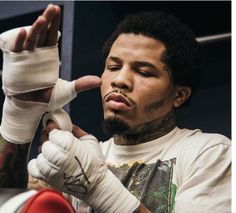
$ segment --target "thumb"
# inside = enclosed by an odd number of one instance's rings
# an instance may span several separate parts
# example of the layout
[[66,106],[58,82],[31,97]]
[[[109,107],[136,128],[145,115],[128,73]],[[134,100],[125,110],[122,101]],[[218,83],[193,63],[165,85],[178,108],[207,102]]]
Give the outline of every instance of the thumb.
[[85,77],[78,78],[78,79],[71,82],[69,81],[63,80],[59,78],[56,83],[56,84],[53,89],[50,101],[48,106],[47,111],[52,111],[56,109],[61,108],[75,98],[78,92],[79,92],[100,86],[102,82],[100,78],[96,76],[83,76]]
[[77,79],[76,81],[75,79],[75,88],[76,92],[79,92],[94,88],[101,86],[102,82],[100,78],[98,76],[88,75]]
[[79,138],[86,135],[90,135],[88,133],[78,127],[79,126],[74,125],[72,131],[73,135],[77,138]]

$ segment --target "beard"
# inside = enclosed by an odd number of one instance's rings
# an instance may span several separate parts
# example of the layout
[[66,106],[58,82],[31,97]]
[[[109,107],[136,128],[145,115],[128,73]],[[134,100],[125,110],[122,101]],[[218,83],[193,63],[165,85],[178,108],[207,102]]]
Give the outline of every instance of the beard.
[[128,131],[130,128],[128,124],[120,119],[116,118],[108,118],[104,120],[103,125],[103,130],[105,134],[110,135],[121,135]]
[[[120,119],[115,116],[116,117],[109,117],[104,120],[102,125],[104,133],[110,136],[117,135],[133,135],[131,136],[145,134],[153,131],[153,126],[154,126],[158,125],[154,123],[158,123],[163,119],[162,116],[158,118],[153,120],[151,119],[145,122],[134,127],[129,126],[128,123]],[[152,113],[154,113],[164,105],[166,100],[169,97],[167,96],[161,100],[154,102],[144,106],[144,107],[141,111],[141,113],[146,114],[146,116],[150,118],[152,115]],[[160,120],[159,122],[156,120]]]

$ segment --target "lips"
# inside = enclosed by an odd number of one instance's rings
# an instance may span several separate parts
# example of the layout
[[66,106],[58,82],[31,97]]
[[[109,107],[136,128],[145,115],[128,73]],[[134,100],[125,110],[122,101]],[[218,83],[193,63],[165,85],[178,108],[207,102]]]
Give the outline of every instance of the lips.
[[117,102],[123,103],[127,105],[128,106],[130,106],[130,103],[125,99],[126,98],[121,95],[117,94],[112,94],[110,95],[106,98],[106,102],[109,102],[111,100]]
[[114,93],[112,94],[110,94],[106,99],[105,97],[105,101],[107,105],[107,107],[111,109],[112,110],[125,111],[130,110],[128,109],[132,106],[131,105],[129,102],[123,95]]

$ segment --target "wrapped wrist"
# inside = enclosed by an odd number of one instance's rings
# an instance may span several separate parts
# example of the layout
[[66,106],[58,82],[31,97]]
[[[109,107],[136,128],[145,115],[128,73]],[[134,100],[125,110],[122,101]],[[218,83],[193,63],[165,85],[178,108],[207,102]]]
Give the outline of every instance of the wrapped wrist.
[[140,201],[131,193],[127,190],[116,176],[109,170],[108,169],[106,173],[104,176],[98,183],[93,190],[92,188],[89,194],[82,198],[90,207],[92,207],[95,211],[100,212],[106,212],[121,213],[119,212],[127,213],[131,213],[136,209],[137,209],[140,204]]
[[43,115],[45,107],[48,105],[44,103],[43,103],[23,101],[17,99],[13,97],[6,97],[4,102],[3,109],[2,120],[1,124],[0,131],[3,137],[10,142],[18,144],[22,144],[27,143],[32,141],[34,135],[42,115]]

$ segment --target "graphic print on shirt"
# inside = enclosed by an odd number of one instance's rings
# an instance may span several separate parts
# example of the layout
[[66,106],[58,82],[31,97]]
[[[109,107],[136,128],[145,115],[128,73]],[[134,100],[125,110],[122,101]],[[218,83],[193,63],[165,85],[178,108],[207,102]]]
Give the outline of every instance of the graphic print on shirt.
[[174,201],[175,196],[177,187],[172,181],[174,168],[176,162],[176,158],[164,161],[158,160],[157,159],[156,163],[148,164],[136,162],[131,164],[130,163],[119,166],[109,166],[109,168],[121,181],[125,187],[141,201],[141,203],[151,211],[157,213],[171,213],[173,209]]

